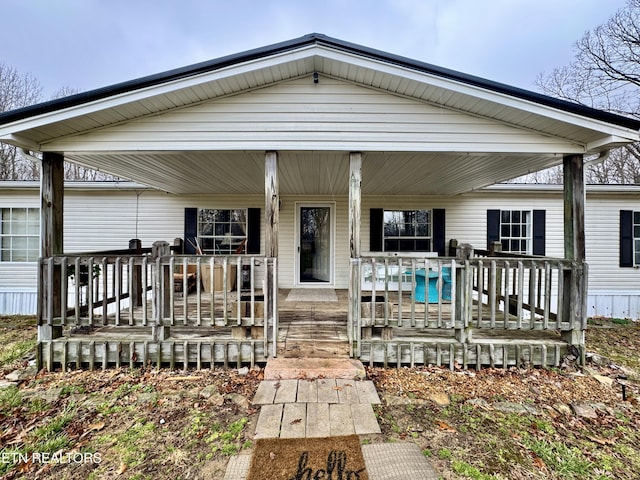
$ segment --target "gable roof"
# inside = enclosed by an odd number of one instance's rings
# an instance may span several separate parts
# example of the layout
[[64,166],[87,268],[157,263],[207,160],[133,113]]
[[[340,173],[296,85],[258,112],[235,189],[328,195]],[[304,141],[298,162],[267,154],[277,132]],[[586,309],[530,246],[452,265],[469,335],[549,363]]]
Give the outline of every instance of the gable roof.
[[[0,140],[29,150],[63,152],[66,160],[173,193],[188,193],[257,194],[263,192],[263,157],[265,149],[281,151],[282,193],[334,194],[347,192],[348,151],[365,152],[367,160],[363,165],[363,194],[457,194],[560,164],[564,155],[596,153],[639,140],[640,121],[605,112],[317,34],[311,35],[0,114]],[[312,81],[317,72],[319,85]]]
[[222,69],[231,66],[313,45],[325,46],[337,50],[399,66],[446,79],[547,106],[557,109],[636,130],[640,130],[640,121],[630,118],[515,87],[419,61],[330,37],[319,33],[313,33],[297,38],[282,42],[155,74],[42,103],[25,107],[0,114],[0,125],[42,114],[80,105],[121,94],[167,83]]
[[477,87],[490,91],[529,101],[557,109],[636,130],[640,130],[640,121],[583,105],[548,96],[419,61],[337,39],[318,33],[312,33],[298,38],[163,72],[46,102],[18,109],[0,114],[0,125],[42,114],[80,105],[113,96],[195,76],[200,74],[298,49],[311,45],[319,45],[406,68]]

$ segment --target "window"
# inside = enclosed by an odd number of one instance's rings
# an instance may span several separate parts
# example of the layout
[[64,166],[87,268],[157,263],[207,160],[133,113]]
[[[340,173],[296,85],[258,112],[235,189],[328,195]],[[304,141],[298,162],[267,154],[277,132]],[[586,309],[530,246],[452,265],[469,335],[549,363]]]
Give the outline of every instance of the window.
[[507,252],[525,254],[531,254],[532,233],[531,216],[531,211],[525,210],[501,210],[500,225],[500,241],[502,245],[502,251]]
[[225,255],[246,253],[247,233],[247,209],[199,209],[198,214],[197,236],[199,246],[204,254],[221,254]]
[[39,235],[40,213],[38,208],[1,208],[1,225],[0,232],[1,239],[0,246],[0,260],[4,262],[34,262],[38,260],[39,256]]
[[634,265],[640,266],[640,211],[635,211],[633,214],[633,232],[634,254]]
[[432,251],[432,214],[431,210],[385,210],[383,216],[384,251],[394,251],[405,252],[424,251],[428,252]]

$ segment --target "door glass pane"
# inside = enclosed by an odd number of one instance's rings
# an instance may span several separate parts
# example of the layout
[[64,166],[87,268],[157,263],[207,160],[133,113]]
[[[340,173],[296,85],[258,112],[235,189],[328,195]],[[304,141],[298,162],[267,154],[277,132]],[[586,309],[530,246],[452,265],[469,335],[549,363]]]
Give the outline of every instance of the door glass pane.
[[330,207],[300,207],[299,270],[299,282],[331,282],[331,224]]

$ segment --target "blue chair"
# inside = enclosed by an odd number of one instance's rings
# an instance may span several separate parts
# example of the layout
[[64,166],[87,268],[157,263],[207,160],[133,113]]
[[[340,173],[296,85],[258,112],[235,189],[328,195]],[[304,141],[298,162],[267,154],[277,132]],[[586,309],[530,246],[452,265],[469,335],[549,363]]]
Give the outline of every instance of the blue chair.
[[[428,272],[424,269],[417,269],[415,273],[416,284],[415,289],[415,301],[418,302],[425,303],[427,292],[427,277],[428,279],[428,303],[438,303],[438,288],[437,284],[438,280],[438,271],[429,270]],[[442,300],[451,300],[451,267],[442,267]],[[406,274],[411,274],[411,271],[407,271]]]

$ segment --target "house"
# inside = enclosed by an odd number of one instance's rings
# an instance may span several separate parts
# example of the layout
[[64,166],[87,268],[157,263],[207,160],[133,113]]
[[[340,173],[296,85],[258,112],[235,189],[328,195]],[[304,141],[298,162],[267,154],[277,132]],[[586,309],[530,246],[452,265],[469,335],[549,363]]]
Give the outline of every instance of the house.
[[[558,364],[565,353],[582,353],[588,311],[585,233],[584,156],[604,156],[610,149],[638,140],[639,121],[500,84],[317,34],[312,35],[22,109],[0,115],[0,140],[43,155],[40,195],[41,255],[37,268],[40,360],[47,365],[141,363],[250,363],[278,354],[279,324],[286,306],[278,296],[283,289],[345,290],[345,319],[350,354],[372,363],[473,365]],[[109,252],[93,252],[89,241],[101,227],[107,239],[121,230],[106,226],[112,217],[100,216],[67,234],[74,194],[62,179],[62,160],[93,167],[137,183],[135,213],[149,199],[148,211],[135,222],[149,227],[135,231],[131,238],[158,234],[151,252],[135,241],[128,250],[105,240]],[[563,165],[562,206],[544,204],[543,195],[533,192],[535,204],[522,202],[508,187],[482,188],[553,165]],[[636,207],[620,207],[620,265],[637,264]],[[478,208],[492,197],[509,199],[477,215]],[[634,279],[638,270],[624,266],[624,278]],[[131,207],[115,219],[132,219]],[[167,239],[183,238],[173,250]]]

